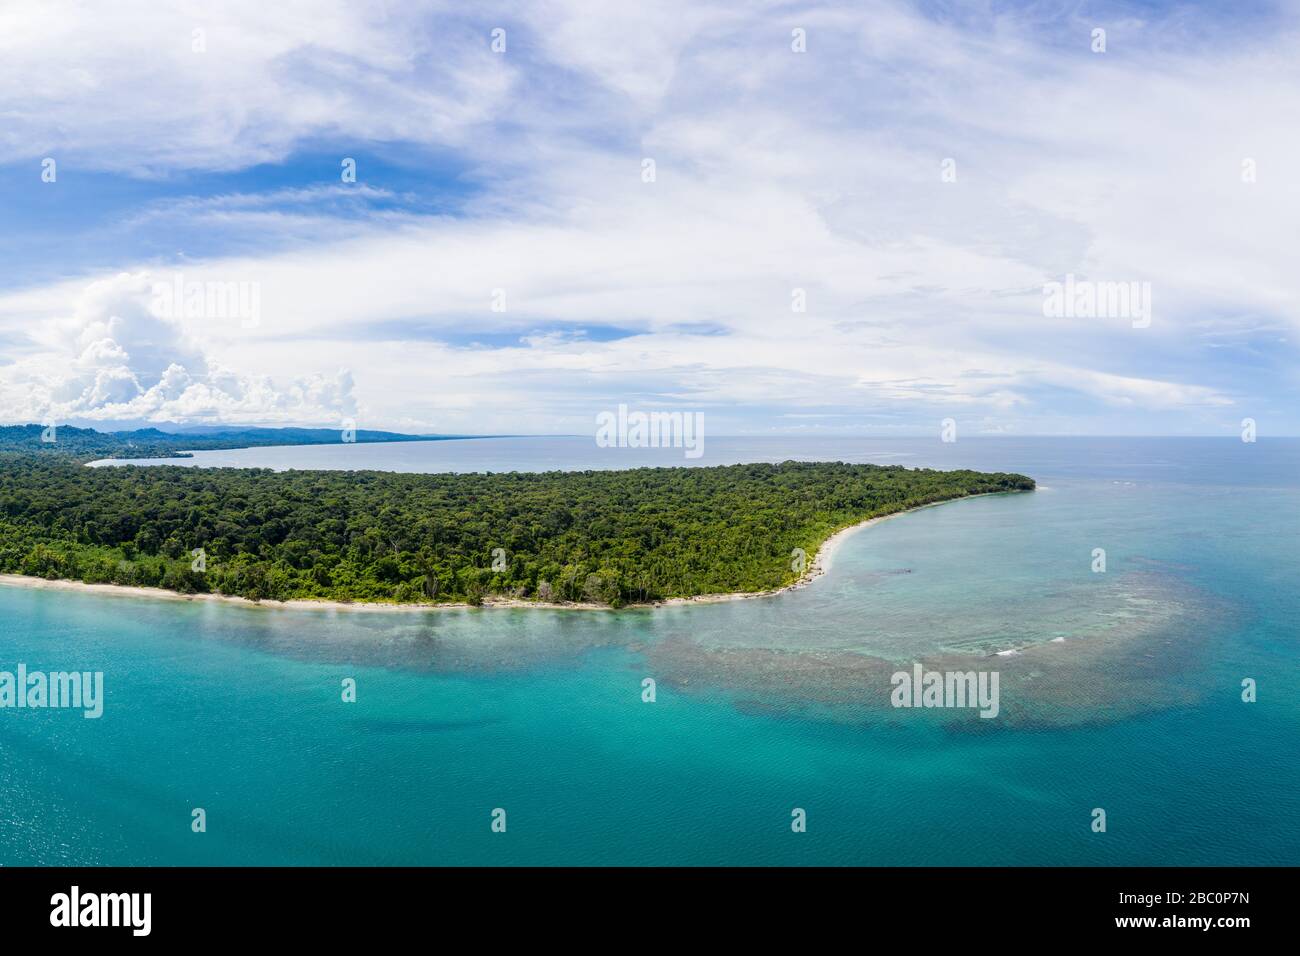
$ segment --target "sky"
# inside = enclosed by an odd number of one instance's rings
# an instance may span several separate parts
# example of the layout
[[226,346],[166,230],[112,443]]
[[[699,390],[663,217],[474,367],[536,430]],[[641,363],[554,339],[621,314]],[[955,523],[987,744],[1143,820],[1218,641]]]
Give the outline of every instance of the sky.
[[[0,423],[341,425],[437,434],[590,434],[599,413],[616,408],[702,412],[710,434],[927,435],[951,418],[962,435],[1238,435],[1249,417],[1261,436],[1300,434],[1300,271],[1295,260],[1300,208],[1300,5],[1196,3],[711,3],[602,4],[572,0],[500,3],[44,2],[0,8]],[[1047,307],[1053,282],[1085,295],[1122,288],[1133,296],[1064,310]]]

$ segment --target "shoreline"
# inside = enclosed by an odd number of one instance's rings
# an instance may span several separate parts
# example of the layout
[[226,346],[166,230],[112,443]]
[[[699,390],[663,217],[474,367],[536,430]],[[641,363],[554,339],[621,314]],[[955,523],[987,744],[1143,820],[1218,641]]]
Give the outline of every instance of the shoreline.
[[[0,574],[0,586],[53,590],[66,590],[122,597],[199,602],[225,603],[274,610],[321,610],[378,613],[459,610],[476,608],[467,602],[415,604],[373,601],[348,602],[325,599],[298,598],[281,601],[268,599],[257,601],[240,596],[209,593],[188,594],[160,588],[102,583],[89,583],[67,579],[49,579],[26,575]],[[724,592],[629,604],[617,609],[605,605],[579,602],[564,603],[531,601],[517,598],[485,598],[479,609],[525,609],[612,612],[616,611],[717,603],[771,597],[805,587],[831,570],[834,554],[848,537],[858,531],[895,517],[950,503],[994,495],[1024,493],[1019,491],[999,491],[957,497],[873,517],[837,530],[822,542],[809,565],[796,581],[775,589],[752,592]]]

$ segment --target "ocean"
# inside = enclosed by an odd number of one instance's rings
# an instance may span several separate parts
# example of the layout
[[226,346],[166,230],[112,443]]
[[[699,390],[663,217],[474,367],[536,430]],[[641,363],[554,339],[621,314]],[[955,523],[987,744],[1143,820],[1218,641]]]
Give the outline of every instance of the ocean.
[[[1039,481],[1037,492],[956,501],[890,519],[846,538],[828,574],[803,589],[756,600],[611,612],[475,609],[390,614],[260,608],[0,586],[0,669],[103,671],[105,700],[99,720],[72,710],[0,709],[0,864],[473,864],[1250,865],[1300,862],[1300,440],[1134,438],[910,439],[795,438],[709,439],[703,458],[685,461],[680,450],[597,449],[589,437],[256,449],[198,453],[190,466],[493,471],[825,459],[1022,472]],[[891,707],[891,675],[914,666],[1000,674],[1000,712],[987,720],[972,709]],[[355,680],[356,702],[343,702],[344,680]],[[206,831],[193,832],[193,810],[204,810]],[[1245,680],[1255,682],[1257,700],[1242,701]]]

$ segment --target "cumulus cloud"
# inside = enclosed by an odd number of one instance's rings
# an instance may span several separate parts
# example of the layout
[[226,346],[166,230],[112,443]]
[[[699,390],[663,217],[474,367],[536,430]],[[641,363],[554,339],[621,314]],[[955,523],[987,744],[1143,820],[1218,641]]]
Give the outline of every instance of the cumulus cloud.
[[0,368],[0,416],[13,421],[113,420],[320,423],[332,424],[358,413],[350,371],[343,370],[332,376],[319,374],[277,382],[269,376],[250,376],[215,363],[178,320],[159,314],[156,283],[148,274],[123,274],[86,286],[68,317],[47,319],[41,326],[40,342],[29,353]]

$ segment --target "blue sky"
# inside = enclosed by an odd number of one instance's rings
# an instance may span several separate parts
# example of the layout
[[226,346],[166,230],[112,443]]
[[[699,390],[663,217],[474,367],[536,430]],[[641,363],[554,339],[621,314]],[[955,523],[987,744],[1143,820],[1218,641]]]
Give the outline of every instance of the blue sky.
[[[1300,217],[1300,127],[1278,118],[1300,115],[1297,13],[1275,5],[1116,3],[667,3],[650,9],[571,2],[404,5],[381,16],[344,2],[96,5],[58,1],[0,13],[0,420],[338,425],[454,433],[590,433],[597,413],[620,405],[705,412],[710,433],[931,434],[949,417],[967,434],[1237,434],[1248,416],[1265,435],[1300,434],[1294,232]],[[1050,318],[1043,287],[1069,276],[1086,285],[1149,289],[1150,321],[1130,309]],[[197,309],[159,310],[158,286],[240,290],[256,317],[206,298]]]

